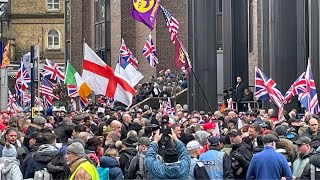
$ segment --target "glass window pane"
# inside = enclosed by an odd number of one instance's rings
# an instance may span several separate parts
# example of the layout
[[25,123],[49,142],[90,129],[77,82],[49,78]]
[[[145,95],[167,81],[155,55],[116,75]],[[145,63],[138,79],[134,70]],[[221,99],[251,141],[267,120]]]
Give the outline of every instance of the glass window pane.
[[54,9],[57,9],[55,10],[59,9],[59,4],[55,4],[54,7]]
[[53,9],[53,5],[51,4],[47,4],[47,9]]
[[54,0],[54,3],[58,3],[59,5],[59,0]]

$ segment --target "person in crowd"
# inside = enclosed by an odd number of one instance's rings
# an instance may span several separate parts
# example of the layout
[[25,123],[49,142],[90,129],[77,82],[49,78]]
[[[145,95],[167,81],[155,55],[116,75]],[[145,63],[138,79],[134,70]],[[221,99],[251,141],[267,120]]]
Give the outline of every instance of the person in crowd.
[[190,141],[186,146],[186,147],[191,157],[190,169],[189,174],[189,179],[200,179],[198,180],[210,179],[210,178],[205,168],[204,164],[200,161],[199,162],[198,156],[200,155],[200,151],[202,148],[202,147],[198,141],[194,140]]
[[158,150],[158,144],[163,134],[160,134],[160,130],[157,130],[153,137],[153,141],[150,144],[147,151],[145,159],[146,166],[149,172],[151,179],[179,179],[183,180],[188,179],[190,168],[190,158],[188,152],[186,148],[183,144],[177,137],[173,130],[171,128],[171,134],[169,134],[170,138],[175,142],[176,146],[175,148],[166,149],[163,159],[164,163],[157,159],[156,153]]
[[181,129],[181,125],[179,124],[175,124],[171,125],[171,127],[174,131],[178,138],[179,140],[181,137],[181,132],[182,134]]
[[228,155],[221,151],[219,151],[220,139],[221,138],[217,137],[211,136],[213,137],[208,138],[208,148],[209,150],[200,155],[199,159],[204,165],[207,171],[210,178],[211,179],[233,179],[233,171],[231,165],[231,159]]
[[275,151],[276,147],[276,142],[279,141],[277,137],[271,134],[268,134],[263,137],[264,150],[261,152],[254,155],[251,161],[246,175],[246,179],[280,179],[284,177],[286,179],[292,179],[292,174],[289,166],[286,160],[282,154],[278,153]]
[[119,159],[120,166],[126,180],[128,178],[129,168],[131,162],[133,158],[133,157],[137,155],[137,151],[136,147],[137,139],[134,137],[129,137],[123,140],[122,141],[121,149],[119,153],[120,158]]
[[44,128],[45,123],[47,122],[45,118],[41,116],[35,116],[33,123],[29,126],[26,132],[26,137],[24,139],[23,144],[25,147],[29,147],[29,138],[28,138],[32,133],[36,131],[40,131],[43,127]]
[[300,178],[301,180],[314,179],[320,179],[320,147],[316,150],[316,154],[311,156],[309,159],[309,161],[305,167],[302,174]]
[[72,134],[72,139],[74,139],[78,138],[79,134],[82,132],[86,132],[86,127],[83,125],[78,125],[74,127]]
[[[252,92],[251,92],[249,88],[245,88],[244,91],[243,98],[242,96],[242,101],[250,102],[251,100],[251,102],[255,100],[253,98],[254,96]],[[249,110],[254,108],[254,103],[244,103],[243,105],[243,109],[241,109],[245,112]]]
[[244,138],[243,137],[243,141],[247,143],[251,148],[252,150],[258,146],[258,138],[257,140],[259,133],[260,135],[260,126],[255,124],[253,124],[249,126],[248,132],[249,136]]
[[122,119],[121,134],[121,140],[125,139],[127,137],[127,133],[131,130],[132,123],[131,125],[132,119],[132,118],[130,114],[128,113],[126,113],[122,115]]
[[59,149],[55,146],[56,140],[55,134],[48,132],[42,134],[42,143],[44,144],[40,145],[40,146],[37,151],[33,153],[32,158],[27,167],[24,176],[24,178],[33,178],[36,171],[42,170],[45,168],[47,168],[48,170],[47,164],[53,160],[59,153]]
[[16,130],[13,128],[8,128],[5,133],[4,136],[5,143],[3,143],[0,144],[0,151],[1,153],[4,147],[4,144],[7,143],[9,143],[15,146],[18,156],[17,158],[22,164],[23,160],[25,157],[29,152],[27,148],[22,144],[20,140],[17,139],[18,134]]
[[16,147],[9,143],[6,143],[5,146],[2,151],[2,156],[0,159],[0,179],[3,180],[19,180],[23,179],[23,176],[21,172],[19,167],[20,163],[19,160],[16,159],[17,155]]
[[[101,180],[105,179],[122,180],[124,179],[124,177],[119,165],[118,161],[113,157],[107,156],[102,156],[100,159],[100,165],[97,169],[98,173]],[[116,150],[115,152],[117,152]]]
[[96,168],[86,157],[84,148],[82,144],[78,142],[77,142],[70,144],[67,148],[67,152],[66,157],[65,157],[71,173],[69,180],[79,180],[77,179],[86,180],[99,180],[99,175]]
[[296,141],[293,142],[298,145],[298,147],[299,157],[294,161],[293,166],[293,176],[296,178],[300,178],[302,174],[305,167],[309,161],[309,157],[314,154],[314,149],[310,146],[311,140],[310,138],[306,137],[301,137]]
[[[136,156],[132,158],[128,171],[128,179],[150,179],[149,174],[148,176],[148,171],[145,166],[145,155],[147,151],[148,147],[148,146],[150,143],[150,139],[147,137],[140,137],[137,143],[138,148],[138,152]],[[161,157],[159,156],[156,158],[161,160]]]
[[232,149],[230,152],[230,156],[232,159],[232,164],[233,174],[235,179],[244,179],[246,178],[246,174],[249,166],[250,161],[252,157],[253,156],[251,147],[246,143],[242,141],[241,131],[237,129],[232,129],[232,130],[228,132],[229,138],[230,136],[230,141],[232,145]]
[[315,148],[316,150],[320,145],[320,133],[318,120],[314,118],[311,118],[308,122],[308,126],[309,126],[306,131],[306,132],[301,135],[301,137],[309,137],[311,140],[311,144],[310,142],[311,147]]

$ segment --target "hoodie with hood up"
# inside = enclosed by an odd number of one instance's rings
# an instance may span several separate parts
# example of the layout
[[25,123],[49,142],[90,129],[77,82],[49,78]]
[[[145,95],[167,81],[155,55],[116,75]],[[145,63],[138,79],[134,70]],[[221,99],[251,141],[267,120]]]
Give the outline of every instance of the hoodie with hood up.
[[22,180],[23,178],[22,174],[19,167],[19,160],[18,160],[14,157],[1,157],[0,160],[0,166],[4,165],[2,166],[0,175],[1,173],[0,179],[3,180]]
[[103,176],[106,174],[104,173],[108,167],[109,171],[109,179],[122,180],[124,179],[124,176],[120,168],[118,161],[114,158],[106,156],[102,156],[100,159],[100,167],[97,168],[97,170],[99,174],[100,179],[107,179]]

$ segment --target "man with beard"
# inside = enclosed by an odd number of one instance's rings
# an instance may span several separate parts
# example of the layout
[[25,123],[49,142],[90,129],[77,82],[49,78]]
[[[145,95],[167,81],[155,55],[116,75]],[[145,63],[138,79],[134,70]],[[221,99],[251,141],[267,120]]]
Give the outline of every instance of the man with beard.
[[233,170],[234,178],[235,179],[244,179],[246,178],[246,174],[249,166],[250,161],[253,155],[250,146],[246,143],[242,141],[241,131],[237,129],[232,129],[228,134],[230,137],[230,141],[232,145],[232,149],[230,152],[230,156],[232,159],[232,163],[231,165]]

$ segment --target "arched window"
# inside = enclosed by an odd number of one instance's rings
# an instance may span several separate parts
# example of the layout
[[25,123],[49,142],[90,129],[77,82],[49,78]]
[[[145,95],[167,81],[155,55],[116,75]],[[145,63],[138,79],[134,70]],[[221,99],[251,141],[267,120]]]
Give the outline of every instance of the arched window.
[[51,30],[49,30],[47,34],[47,48],[50,49],[59,49],[60,47],[60,36],[58,31],[53,29]]
[[60,2],[59,1],[61,0],[47,0],[47,10],[59,10],[60,8]]

